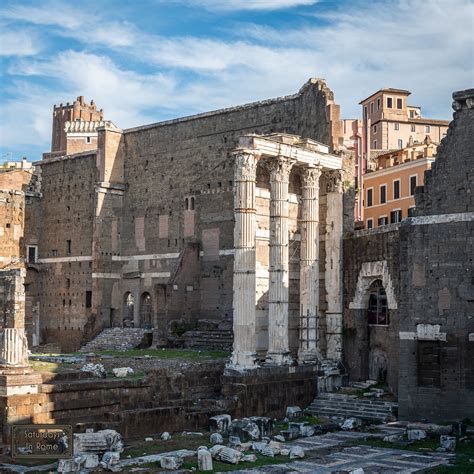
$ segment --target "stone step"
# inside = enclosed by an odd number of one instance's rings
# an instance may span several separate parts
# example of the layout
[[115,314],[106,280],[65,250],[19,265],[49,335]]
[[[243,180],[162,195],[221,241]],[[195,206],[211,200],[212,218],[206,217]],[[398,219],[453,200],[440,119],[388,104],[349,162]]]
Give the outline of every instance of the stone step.
[[106,350],[124,350],[136,348],[142,341],[145,335],[146,334],[151,332],[151,330],[140,328],[109,328],[104,330],[95,338],[84,345],[79,351],[85,353]]
[[379,409],[384,409],[397,408],[398,404],[391,402],[389,404],[369,403],[355,402],[345,401],[329,402],[325,400],[316,400],[313,402],[322,405],[334,406],[347,407],[345,406],[352,407],[369,407]]

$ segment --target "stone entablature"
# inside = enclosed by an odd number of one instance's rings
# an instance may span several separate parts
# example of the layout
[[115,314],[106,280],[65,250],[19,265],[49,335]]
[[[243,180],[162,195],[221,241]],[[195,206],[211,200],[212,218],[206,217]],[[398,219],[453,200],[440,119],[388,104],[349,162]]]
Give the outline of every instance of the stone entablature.
[[[342,193],[342,158],[329,153],[329,147],[313,141],[287,134],[272,134],[267,136],[249,135],[242,137],[234,154],[235,199],[234,204],[235,219],[234,242],[235,250],[233,290],[234,312],[234,348],[230,368],[247,370],[257,367],[256,346],[256,283],[258,262],[256,256],[257,231],[256,226],[256,175],[258,161],[269,171],[270,200],[269,210],[268,319],[268,349],[265,364],[278,366],[292,364],[289,342],[289,230],[288,226],[289,176],[293,167],[298,167],[302,183],[300,237],[301,242],[299,295],[300,307],[300,339],[299,362],[317,362],[320,357],[318,343],[319,307],[319,179],[324,172],[328,183],[328,201],[326,241],[330,243],[326,257],[330,264],[326,266],[326,291],[329,299],[333,298],[327,309],[331,319],[327,351],[335,358],[340,358],[340,332],[342,328],[341,285]],[[337,195],[335,199],[330,199],[331,194]]]

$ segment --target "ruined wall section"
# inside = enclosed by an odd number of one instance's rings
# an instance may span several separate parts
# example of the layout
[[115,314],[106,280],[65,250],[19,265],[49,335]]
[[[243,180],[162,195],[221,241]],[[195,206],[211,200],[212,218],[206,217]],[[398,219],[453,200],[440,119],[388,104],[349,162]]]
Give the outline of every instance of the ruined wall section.
[[41,168],[41,229],[39,239],[39,263],[41,278],[41,294],[40,298],[41,318],[41,338],[43,343],[60,342],[62,350],[77,350],[81,341],[84,327],[90,317],[91,310],[87,293],[92,290],[92,253],[94,202],[94,184],[98,179],[95,163],[95,154],[86,154],[51,159],[38,164]]
[[[366,380],[385,364],[387,371],[387,383],[393,392],[397,394],[398,377],[399,315],[398,309],[393,307],[388,309],[390,321],[389,326],[369,326],[367,313],[368,305],[368,298],[367,285],[380,278],[385,284],[390,280],[393,291],[393,298],[397,306],[400,300],[399,261],[400,248],[398,228],[386,229],[381,228],[373,231],[358,231],[355,235],[347,236],[344,240],[344,308],[343,341],[344,364],[351,380]],[[373,262],[386,262],[386,271],[379,275]],[[386,286],[384,290],[388,293],[390,289]],[[374,268],[372,274],[370,267]]]
[[[334,131],[331,120],[336,121],[337,111],[333,106],[333,94],[321,80],[310,80],[296,95],[281,98],[124,131],[124,178],[128,188],[124,197],[123,220],[121,224],[121,257],[124,261],[124,273],[152,274],[151,286],[144,286],[141,280],[138,292],[149,291],[159,285],[167,284],[168,274],[172,274],[183,251],[189,243],[197,242],[201,247],[200,272],[186,285],[200,292],[200,317],[232,320],[232,259],[234,218],[233,213],[233,161],[228,153],[237,146],[239,137],[248,133],[286,132],[332,144]],[[160,255],[159,259],[136,257],[126,261],[125,256]],[[123,283],[120,297],[130,290]]]
[[417,195],[417,216],[404,221],[401,227],[401,270],[400,325],[400,418],[407,419],[451,420],[474,416],[474,281],[472,277],[474,273],[474,228],[472,134],[474,126],[474,89],[453,93],[455,114],[446,138],[438,149],[438,157],[432,171],[425,182],[424,192]]

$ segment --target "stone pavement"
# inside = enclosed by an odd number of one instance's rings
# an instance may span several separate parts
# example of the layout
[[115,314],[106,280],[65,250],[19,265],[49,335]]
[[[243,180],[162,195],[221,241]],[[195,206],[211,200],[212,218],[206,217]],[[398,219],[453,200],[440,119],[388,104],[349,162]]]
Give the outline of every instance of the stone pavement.
[[283,464],[269,465],[254,469],[245,469],[232,471],[242,473],[269,473],[273,474],[294,473],[349,473],[359,468],[364,469],[364,474],[387,473],[413,473],[448,463],[456,455],[443,453],[421,453],[395,449],[379,448],[367,446],[361,446],[343,447],[349,443],[356,443],[370,437],[382,438],[388,434],[396,434],[404,432],[404,428],[381,425],[379,433],[345,432],[334,432],[323,435],[299,439],[289,444],[300,446],[305,450],[306,458],[300,461],[293,461]]

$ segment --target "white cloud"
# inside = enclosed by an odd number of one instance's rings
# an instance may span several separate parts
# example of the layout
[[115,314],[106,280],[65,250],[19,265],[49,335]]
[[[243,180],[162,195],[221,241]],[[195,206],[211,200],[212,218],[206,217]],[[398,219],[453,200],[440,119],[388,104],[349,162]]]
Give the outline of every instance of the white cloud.
[[29,56],[37,54],[42,48],[40,41],[34,33],[27,31],[7,31],[5,26],[3,24],[0,33],[0,56]]
[[189,0],[185,3],[198,6],[203,7],[209,10],[227,11],[240,10],[266,10],[268,11],[273,10],[286,9],[301,6],[306,6],[313,5],[320,0]]

